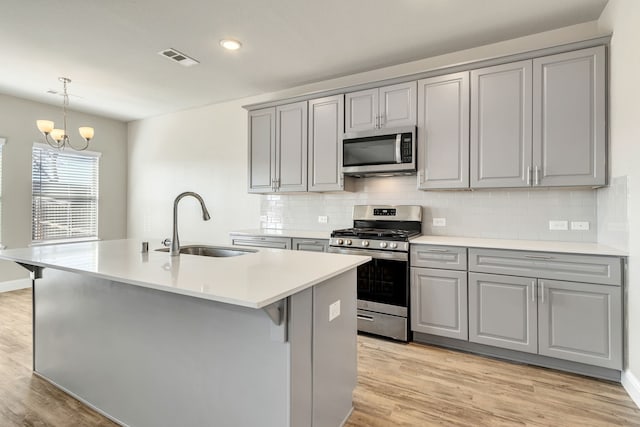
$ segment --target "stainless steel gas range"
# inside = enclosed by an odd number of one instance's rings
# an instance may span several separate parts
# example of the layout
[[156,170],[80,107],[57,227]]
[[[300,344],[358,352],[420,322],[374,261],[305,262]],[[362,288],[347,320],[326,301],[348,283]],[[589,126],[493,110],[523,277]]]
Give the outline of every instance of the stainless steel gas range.
[[380,335],[402,341],[410,340],[409,314],[409,239],[421,234],[422,206],[406,205],[391,206],[387,205],[355,205],[353,212],[353,228],[334,230],[331,235],[329,252],[351,254],[368,255],[372,257],[372,261],[358,267],[357,280],[358,307],[357,314],[359,331]]

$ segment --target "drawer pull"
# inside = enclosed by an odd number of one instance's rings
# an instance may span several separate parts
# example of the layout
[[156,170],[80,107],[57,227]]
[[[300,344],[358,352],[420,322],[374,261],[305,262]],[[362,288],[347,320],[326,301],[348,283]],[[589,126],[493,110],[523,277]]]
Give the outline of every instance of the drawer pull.
[[531,294],[532,302],[535,302],[536,300],[536,284],[535,280],[532,280],[531,284],[532,290]]
[[447,249],[425,249],[426,252],[444,253],[446,253],[451,252]]
[[318,243],[317,241],[307,240],[305,241],[299,241],[298,244],[314,244]]
[[541,291],[541,303],[544,304],[545,297],[544,282],[540,281]]
[[374,322],[374,318],[370,316],[358,315],[357,314],[357,319],[362,320],[368,321],[370,322]]
[[550,260],[554,258],[555,257],[550,256],[534,255],[525,255],[525,258],[535,259]]

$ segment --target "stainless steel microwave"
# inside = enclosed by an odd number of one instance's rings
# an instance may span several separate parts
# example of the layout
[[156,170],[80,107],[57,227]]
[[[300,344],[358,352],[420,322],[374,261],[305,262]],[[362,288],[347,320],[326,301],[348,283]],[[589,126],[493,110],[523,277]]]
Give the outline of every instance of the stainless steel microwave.
[[416,127],[378,129],[359,132],[345,133],[342,146],[343,150],[343,166],[342,170],[345,175],[360,176],[389,175],[408,175],[416,172]]

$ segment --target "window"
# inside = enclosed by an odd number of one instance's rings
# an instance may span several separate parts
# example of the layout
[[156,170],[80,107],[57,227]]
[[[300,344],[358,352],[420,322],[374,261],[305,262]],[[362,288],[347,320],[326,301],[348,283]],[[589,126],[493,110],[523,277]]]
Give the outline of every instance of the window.
[[4,247],[1,242],[2,240],[2,226],[1,228],[2,220],[1,221],[2,214],[2,155],[3,147],[6,141],[6,139],[0,137],[0,250]]
[[32,239],[33,243],[97,238],[99,153],[61,151],[42,144],[34,144],[32,152]]

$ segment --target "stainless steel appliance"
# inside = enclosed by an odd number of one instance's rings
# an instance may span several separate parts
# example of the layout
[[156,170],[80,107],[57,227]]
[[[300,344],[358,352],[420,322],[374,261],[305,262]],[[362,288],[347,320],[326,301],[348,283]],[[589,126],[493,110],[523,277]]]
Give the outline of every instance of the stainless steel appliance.
[[404,205],[393,206],[379,205],[355,205],[353,212],[353,228],[332,231],[328,252],[364,255],[372,256],[373,260],[357,268],[357,304],[358,330],[403,341],[410,340],[409,314],[409,238],[421,235],[422,206]]
[[385,174],[393,175],[412,174],[416,172],[416,127],[404,127],[402,128],[385,128],[344,134],[343,143],[343,174],[354,176],[367,176]]

